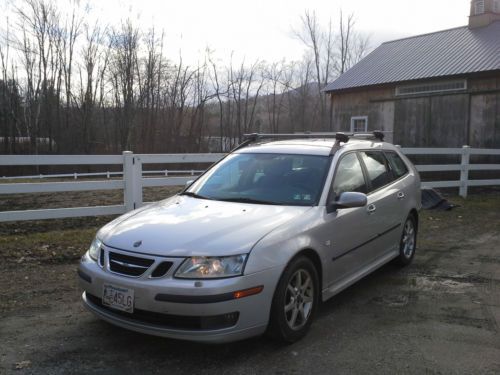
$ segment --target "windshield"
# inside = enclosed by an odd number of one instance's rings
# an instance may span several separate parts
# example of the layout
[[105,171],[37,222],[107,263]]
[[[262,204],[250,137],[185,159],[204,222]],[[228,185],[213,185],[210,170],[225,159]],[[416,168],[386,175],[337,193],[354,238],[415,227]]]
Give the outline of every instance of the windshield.
[[251,203],[310,206],[317,204],[321,194],[324,180],[329,164],[329,157],[312,155],[245,153],[230,155],[200,178],[183,193],[198,198]]

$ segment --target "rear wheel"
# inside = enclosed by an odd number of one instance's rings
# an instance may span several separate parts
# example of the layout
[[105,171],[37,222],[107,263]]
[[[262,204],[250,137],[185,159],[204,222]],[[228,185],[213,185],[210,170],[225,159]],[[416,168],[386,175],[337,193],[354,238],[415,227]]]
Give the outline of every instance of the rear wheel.
[[415,217],[411,214],[406,220],[404,225],[400,243],[400,249],[398,258],[395,259],[399,265],[404,266],[410,264],[414,256],[416,248],[417,232],[417,225]]
[[286,268],[281,277],[275,292],[272,305],[269,328],[268,333],[273,337],[281,341],[291,343],[296,341],[303,337],[307,332],[312,322],[318,303],[319,290],[318,273],[313,263],[306,257],[301,256],[293,260]]

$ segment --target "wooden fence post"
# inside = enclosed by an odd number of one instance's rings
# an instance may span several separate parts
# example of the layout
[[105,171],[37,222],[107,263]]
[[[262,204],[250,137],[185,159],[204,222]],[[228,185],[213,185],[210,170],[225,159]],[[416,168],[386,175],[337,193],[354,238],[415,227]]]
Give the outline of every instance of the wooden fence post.
[[132,151],[123,151],[123,169],[124,191],[124,204],[127,212],[133,210],[142,206],[142,164],[139,158],[135,157]]
[[469,171],[470,155],[470,146],[465,145],[462,147],[461,162],[460,182],[459,195],[464,198],[468,197],[467,196],[468,184]]

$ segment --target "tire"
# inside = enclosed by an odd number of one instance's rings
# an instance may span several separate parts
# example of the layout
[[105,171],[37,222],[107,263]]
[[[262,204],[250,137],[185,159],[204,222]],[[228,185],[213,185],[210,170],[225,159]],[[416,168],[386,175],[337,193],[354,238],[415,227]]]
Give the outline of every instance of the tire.
[[416,249],[417,237],[417,224],[415,216],[410,214],[406,220],[403,229],[400,242],[399,256],[395,259],[397,264],[402,267],[409,265],[412,261],[414,257]]
[[304,256],[299,256],[291,261],[284,271],[279,281],[274,294],[271,310],[270,320],[267,333],[273,338],[279,341],[287,343],[293,343],[305,336],[309,329],[314,317],[319,301],[319,289],[318,272],[311,260]]

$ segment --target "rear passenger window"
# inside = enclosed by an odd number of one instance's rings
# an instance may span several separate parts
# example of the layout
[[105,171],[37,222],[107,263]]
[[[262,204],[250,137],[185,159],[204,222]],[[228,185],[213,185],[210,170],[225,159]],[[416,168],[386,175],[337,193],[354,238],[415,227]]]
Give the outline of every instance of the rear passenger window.
[[364,152],[361,152],[362,159],[366,167],[368,173],[368,177],[371,183],[371,191],[375,190],[391,182],[392,178],[386,164],[386,160],[384,156],[381,152],[373,151],[368,151]]
[[406,164],[404,162],[397,153],[393,152],[386,152],[386,156],[392,170],[393,174],[396,179],[401,177],[405,175],[408,171]]
[[344,192],[359,192],[366,193],[367,190],[361,165],[355,153],[350,153],[343,157],[340,161],[338,165],[333,185],[333,190],[335,194],[335,198]]

